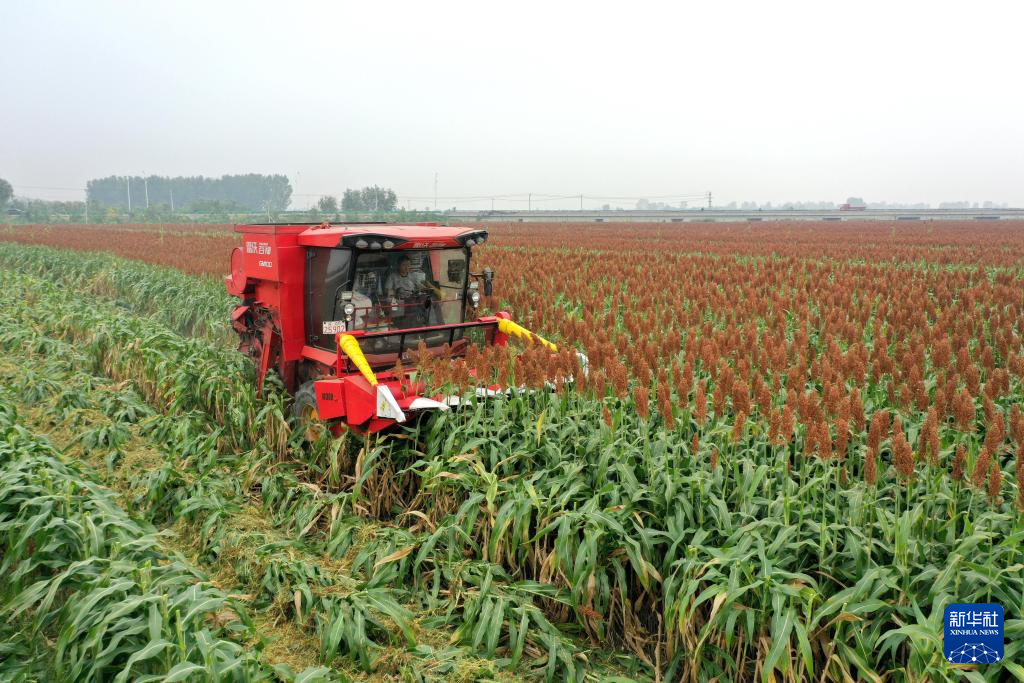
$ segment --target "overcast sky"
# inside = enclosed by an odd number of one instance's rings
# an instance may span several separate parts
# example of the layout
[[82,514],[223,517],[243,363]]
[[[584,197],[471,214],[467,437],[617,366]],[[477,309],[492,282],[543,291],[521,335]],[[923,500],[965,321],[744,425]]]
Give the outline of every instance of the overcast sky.
[[0,13],[0,173],[24,197],[81,198],[82,192],[33,188],[80,188],[87,179],[113,174],[212,175],[248,172],[285,173],[295,186],[294,206],[304,207],[317,195],[371,183],[393,187],[403,198],[432,196],[436,171],[442,206],[480,206],[444,197],[523,193],[639,197],[714,192],[715,201],[843,200],[851,194],[873,201],[993,200],[1024,207],[1024,5],[1019,2],[693,2],[651,3],[477,2],[134,2],[7,0]]

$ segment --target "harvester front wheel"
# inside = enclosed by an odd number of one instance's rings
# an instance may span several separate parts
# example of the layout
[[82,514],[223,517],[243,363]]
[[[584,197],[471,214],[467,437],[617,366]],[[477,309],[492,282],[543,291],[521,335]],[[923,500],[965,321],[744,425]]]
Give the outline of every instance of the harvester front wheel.
[[327,428],[319,416],[313,381],[307,381],[295,393],[293,403],[293,415],[295,419],[297,429],[302,430],[304,440],[311,443],[318,441]]

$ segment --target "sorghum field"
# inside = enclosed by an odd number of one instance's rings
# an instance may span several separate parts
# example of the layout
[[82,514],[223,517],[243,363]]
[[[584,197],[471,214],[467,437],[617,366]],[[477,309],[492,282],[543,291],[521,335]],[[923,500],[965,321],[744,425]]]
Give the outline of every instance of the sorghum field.
[[[288,422],[288,399],[277,387],[257,398],[252,366],[234,350],[227,319],[232,302],[220,282],[236,239],[229,226],[0,226],[0,625],[0,677],[17,680],[218,681],[276,680],[937,681],[1023,680],[1024,592],[1024,347],[1024,223],[1000,223],[486,224],[493,237],[474,259],[498,270],[490,309],[507,309],[523,324],[589,356],[590,370],[575,383],[443,414],[404,433],[365,441],[349,436],[303,448]],[[1006,612],[1006,656],[998,665],[952,665],[942,657],[942,609],[950,602],[998,602]],[[545,360],[530,354],[524,376],[538,385]],[[466,381],[455,371],[437,382]]]

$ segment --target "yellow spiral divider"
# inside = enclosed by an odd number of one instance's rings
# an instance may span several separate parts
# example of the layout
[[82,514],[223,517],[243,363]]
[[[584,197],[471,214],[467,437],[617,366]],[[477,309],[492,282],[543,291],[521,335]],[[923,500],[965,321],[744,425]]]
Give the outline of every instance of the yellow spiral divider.
[[499,331],[516,337],[528,343],[538,342],[553,352],[557,352],[557,345],[532,332],[518,324],[508,319],[500,318],[498,322]]
[[371,385],[376,386],[378,381],[361,350],[357,340],[354,336],[346,334],[338,334],[338,345],[340,349],[353,363],[357,367],[364,377]]

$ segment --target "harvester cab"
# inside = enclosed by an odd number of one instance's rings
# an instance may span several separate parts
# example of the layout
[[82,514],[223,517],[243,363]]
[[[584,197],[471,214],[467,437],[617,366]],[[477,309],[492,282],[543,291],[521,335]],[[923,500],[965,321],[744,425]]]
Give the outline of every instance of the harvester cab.
[[308,425],[325,425],[336,433],[348,428],[363,434],[386,430],[423,411],[448,409],[445,397],[430,394],[414,372],[418,351],[454,358],[464,356],[470,345],[507,345],[510,335],[554,349],[554,345],[513,322],[507,313],[479,316],[480,295],[491,296],[495,273],[488,267],[480,273],[470,273],[471,250],[489,237],[485,230],[432,224],[397,225],[376,223],[335,225],[325,224],[238,224],[243,244],[231,253],[231,273],[224,279],[228,292],[241,300],[231,313],[232,326],[239,336],[239,350],[256,362],[259,391],[269,370],[277,371],[286,389],[294,395],[294,413]]

